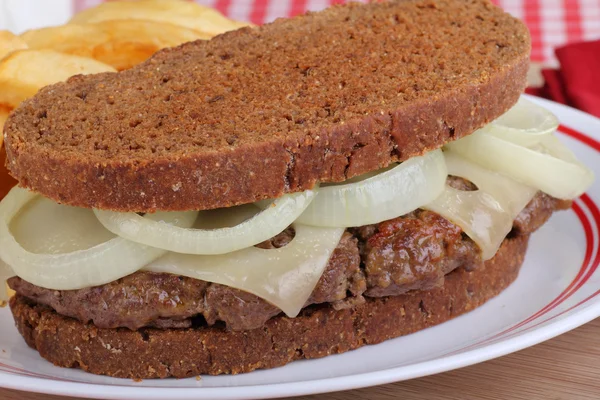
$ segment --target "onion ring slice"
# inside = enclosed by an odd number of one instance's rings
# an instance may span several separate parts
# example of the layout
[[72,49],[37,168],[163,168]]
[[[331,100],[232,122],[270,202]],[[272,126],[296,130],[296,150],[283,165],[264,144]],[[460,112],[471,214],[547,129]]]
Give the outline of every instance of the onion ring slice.
[[572,153],[555,139],[545,138],[531,149],[480,131],[445,146],[452,151],[488,169],[502,173],[524,184],[538,189],[556,198],[563,199],[573,199],[584,193],[593,182],[595,173],[575,159]]
[[516,104],[504,114],[481,129],[481,131],[505,140],[527,147],[537,144],[546,137],[552,134],[559,127],[559,122],[556,116],[548,110],[536,104],[521,97]]
[[432,201],[439,196],[444,189],[447,173],[443,153],[439,150],[434,150],[422,156],[414,157],[386,171],[373,176],[369,175],[364,179],[351,183],[322,186],[314,200],[297,220],[298,223],[314,226],[335,227],[352,227],[373,224],[400,216],[412,211]]
[[[309,190],[304,192],[285,195],[273,201],[262,211],[235,226],[216,229],[199,229],[183,228],[146,219],[134,213],[120,213],[95,209],[94,212],[98,219],[108,230],[121,237],[137,243],[178,253],[200,255],[215,255],[228,253],[253,246],[271,238],[286,229],[306,208],[315,196],[315,190]],[[233,207],[224,211],[235,213],[238,211],[238,207]],[[202,218],[203,212],[199,213],[199,222]]]
[[[11,266],[16,275],[33,284],[41,287],[58,290],[69,290],[95,286],[111,282],[136,271],[166,253],[163,250],[145,246],[117,237],[100,244],[87,248],[62,253],[51,250],[46,254],[39,249],[35,252],[27,250],[17,241],[10,228],[11,221],[15,218],[21,209],[38,196],[34,193],[15,187],[9,193],[0,203],[0,258]],[[73,215],[69,219],[69,213],[81,213],[88,210],[54,204],[63,212],[60,218],[78,223],[77,214]],[[168,222],[181,222],[164,219]]]

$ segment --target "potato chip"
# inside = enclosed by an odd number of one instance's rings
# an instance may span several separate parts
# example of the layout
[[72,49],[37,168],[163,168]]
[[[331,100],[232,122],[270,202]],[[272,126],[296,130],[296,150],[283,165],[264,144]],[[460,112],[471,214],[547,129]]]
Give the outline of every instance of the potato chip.
[[69,54],[92,58],[112,66],[118,70],[127,69],[143,61],[162,48],[175,46],[185,42],[201,39],[208,39],[212,36],[206,33],[167,23],[153,21],[131,20],[108,20],[93,24],[70,24],[61,26],[38,29],[26,32],[20,36],[31,49],[50,49]]
[[[11,110],[11,108],[6,105],[0,104],[0,200],[9,192],[11,188],[15,186],[17,182],[13,177],[9,175],[7,169],[5,168],[6,154],[2,144],[4,136],[1,134],[3,131],[3,126]],[[0,279],[0,285],[2,282]]]
[[71,19],[70,23],[97,23],[102,21],[124,19],[148,20],[165,22],[205,32],[214,35],[237,29],[246,24],[230,20],[214,9],[188,1],[178,0],[142,0],[140,1],[112,1],[103,3],[96,7],[85,10],[77,14]]
[[[8,117],[10,110],[7,106],[0,104],[0,201],[16,183],[12,177],[8,173],[8,172],[4,166],[5,157],[5,152],[3,148],[3,144],[4,136],[2,133],[4,124]],[[0,284],[6,284],[1,279]],[[9,297],[13,295],[9,293]]]
[[96,60],[57,52],[52,50],[20,50],[12,53],[0,61],[0,102],[15,108],[23,100],[34,95],[39,89],[47,85],[66,80],[73,75],[116,71],[112,67]]
[[7,296],[10,298],[16,294],[16,292],[11,289],[5,281],[4,283],[6,286]]
[[4,30],[0,30],[0,60],[12,52],[17,50],[26,49],[27,45],[21,38],[8,31]]
[[10,112],[11,108],[5,105],[1,104],[0,105],[0,149],[3,149],[2,148],[4,137],[3,133],[2,135],[4,125],[7,119]]

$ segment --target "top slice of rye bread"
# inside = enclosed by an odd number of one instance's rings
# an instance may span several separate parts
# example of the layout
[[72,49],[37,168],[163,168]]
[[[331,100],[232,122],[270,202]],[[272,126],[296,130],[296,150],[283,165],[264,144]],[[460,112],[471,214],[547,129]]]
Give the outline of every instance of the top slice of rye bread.
[[208,41],[197,41],[161,51],[139,66],[124,72],[72,77],[68,82],[46,87],[12,113],[4,129],[9,169],[22,185],[64,204],[121,211],[198,210],[232,206],[309,189],[317,182],[338,182],[424,153],[470,133],[503,113],[516,102],[525,85],[531,41],[525,25],[484,0],[414,0],[338,6],[316,13],[223,34]]

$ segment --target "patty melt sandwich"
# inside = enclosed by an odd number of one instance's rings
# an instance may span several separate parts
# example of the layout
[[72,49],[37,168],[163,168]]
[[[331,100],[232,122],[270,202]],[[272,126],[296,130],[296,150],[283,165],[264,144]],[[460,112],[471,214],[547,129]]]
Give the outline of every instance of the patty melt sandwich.
[[161,51],[140,65],[121,72],[79,76],[45,88],[13,111],[4,128],[8,170],[20,183],[0,204],[0,255],[3,274],[17,294],[9,301],[17,327],[28,344],[53,364],[116,377],[139,378],[187,377],[202,374],[235,374],[343,352],[421,330],[474,309],[502,291],[517,277],[530,237],[556,210],[564,209],[591,184],[592,174],[552,135],[558,124],[552,114],[520,97],[526,83],[531,38],[523,24],[486,0],[393,0],[365,5],[349,4],[253,28],[246,28]]

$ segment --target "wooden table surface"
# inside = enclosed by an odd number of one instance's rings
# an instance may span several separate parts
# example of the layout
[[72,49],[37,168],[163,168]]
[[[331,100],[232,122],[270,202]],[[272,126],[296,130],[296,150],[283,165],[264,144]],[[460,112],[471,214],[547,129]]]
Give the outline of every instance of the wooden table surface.
[[[549,341],[513,354],[473,366],[429,377],[364,389],[320,395],[300,397],[299,400],[344,400],[348,399],[371,400],[389,400],[399,398],[404,400],[448,399],[517,400],[561,400],[598,399],[600,395],[600,318],[586,325]],[[0,389],[0,400],[66,400],[67,398]]]

